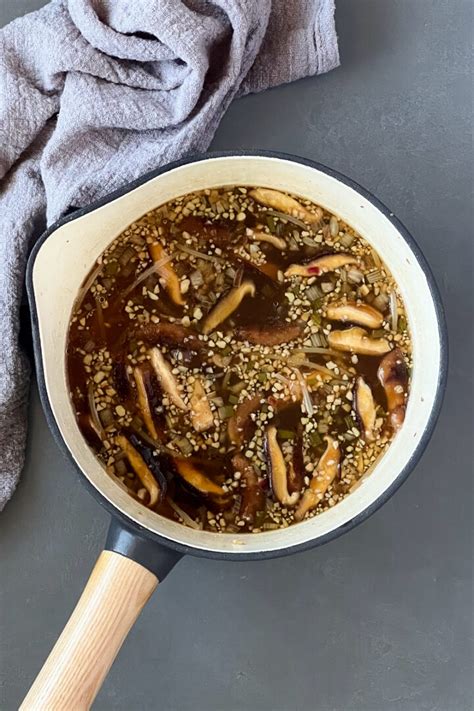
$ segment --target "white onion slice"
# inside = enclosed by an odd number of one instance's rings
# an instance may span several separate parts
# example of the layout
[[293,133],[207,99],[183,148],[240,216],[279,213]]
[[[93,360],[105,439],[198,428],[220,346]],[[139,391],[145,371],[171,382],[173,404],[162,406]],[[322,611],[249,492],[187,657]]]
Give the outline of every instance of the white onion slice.
[[176,513],[182,520],[186,525],[196,530],[201,530],[201,525],[199,524],[193,519],[182,509],[169,497],[166,497],[167,502]]

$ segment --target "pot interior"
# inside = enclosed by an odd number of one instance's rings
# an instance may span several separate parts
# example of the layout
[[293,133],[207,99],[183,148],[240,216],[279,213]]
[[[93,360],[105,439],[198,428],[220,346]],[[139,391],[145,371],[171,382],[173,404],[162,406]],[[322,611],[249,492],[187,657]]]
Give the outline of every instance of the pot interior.
[[[330,535],[376,504],[410,466],[436,403],[442,358],[440,328],[435,302],[428,280],[413,251],[394,222],[372,202],[354,188],[320,168],[283,158],[268,156],[236,155],[205,158],[173,167],[110,201],[54,229],[38,250],[32,272],[32,281],[36,305],[44,382],[50,405],[61,434],[74,461],[93,486],[116,508],[140,526],[185,546],[214,553],[256,554],[260,552],[275,552]],[[139,504],[118,487],[103,469],[85,442],[76,423],[67,388],[65,353],[69,319],[78,290],[98,256],[124,228],[149,210],[175,197],[196,190],[237,184],[281,189],[311,200],[323,206],[349,224],[371,244],[389,268],[398,284],[405,303],[412,337],[414,363],[410,396],[404,426],[375,468],[348,497],[331,509],[311,519],[285,529],[255,534],[222,534],[196,531],[162,517]]]

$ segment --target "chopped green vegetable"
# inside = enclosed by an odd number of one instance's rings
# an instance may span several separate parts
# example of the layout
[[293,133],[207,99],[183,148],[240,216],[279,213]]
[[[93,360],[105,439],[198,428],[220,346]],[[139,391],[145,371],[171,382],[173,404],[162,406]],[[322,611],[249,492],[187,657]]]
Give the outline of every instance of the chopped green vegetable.
[[[237,394],[241,392],[245,387],[245,382],[240,381],[232,386],[228,386],[229,391],[235,394]],[[231,373],[231,370],[226,372]],[[224,380],[223,382],[223,388],[224,386]],[[225,375],[224,378],[226,377]]]
[[274,218],[272,217],[274,216],[266,216],[266,222],[271,232],[274,232],[276,228],[276,223]]
[[282,440],[290,440],[294,439],[295,435],[295,433],[294,432],[289,430],[279,429],[277,433],[278,434],[278,438]]
[[387,332],[385,329],[381,328],[382,329],[376,329],[372,331],[372,336],[375,338],[382,338],[387,336]]
[[140,417],[139,417],[135,415],[132,419],[130,425],[131,429],[140,429],[143,427],[143,423]]
[[176,445],[184,455],[188,455],[192,452],[193,448],[191,443],[190,442],[187,438],[180,438],[174,440],[174,444],[176,444]]
[[319,446],[322,442],[323,441],[319,433],[317,432],[313,432],[309,437],[310,442],[313,447],[315,447]]
[[352,245],[356,237],[346,232],[340,237],[340,242],[343,247],[348,248]]
[[123,267],[129,263],[131,259],[132,259],[137,256],[137,254],[136,250],[129,246],[127,246],[123,251],[120,256],[119,255],[118,261],[122,267]]
[[281,222],[279,222],[276,224],[275,231],[276,235],[281,237],[283,234],[285,229],[285,225]]
[[366,277],[367,281],[369,284],[373,284],[379,281],[383,278],[383,275],[380,269],[373,269],[367,273]]
[[102,424],[104,428],[108,428],[114,424],[114,416],[112,411],[110,408],[106,408],[99,412],[99,417]]
[[324,282],[320,285],[323,292],[323,293],[327,294],[333,291],[335,287],[333,280],[328,280],[330,281]]
[[262,383],[265,383],[268,379],[268,374],[264,372],[261,372],[257,374],[257,380]]
[[230,418],[233,414],[235,409],[231,406],[223,406],[218,409],[218,412],[219,416],[222,420]]
[[313,323],[318,326],[320,326],[322,322],[322,319],[320,314],[318,313],[313,313],[312,318]]
[[[318,286],[319,285],[314,284],[309,288],[307,289],[306,293],[306,297],[309,301],[314,302],[318,300],[322,301],[321,297],[322,295],[321,291]],[[315,303],[313,303],[313,308],[315,305]]]
[[117,261],[110,261],[105,265],[104,270],[104,274],[107,276],[113,276],[118,272],[119,266]]
[[229,398],[229,403],[233,404],[237,404],[239,402],[239,398],[235,395],[230,395]]
[[350,430],[354,427],[355,423],[353,419],[350,415],[349,415],[344,418],[344,423],[347,429]]
[[402,332],[406,331],[407,327],[407,322],[406,318],[402,315],[401,314],[398,318],[398,332],[402,333]]

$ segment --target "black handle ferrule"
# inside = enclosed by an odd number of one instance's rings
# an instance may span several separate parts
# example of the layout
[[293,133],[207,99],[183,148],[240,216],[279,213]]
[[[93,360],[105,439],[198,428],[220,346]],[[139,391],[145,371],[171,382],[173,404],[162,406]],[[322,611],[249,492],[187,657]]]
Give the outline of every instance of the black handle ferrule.
[[160,582],[164,579],[177,562],[182,558],[182,554],[159,544],[132,530],[113,517],[111,521],[104,549],[116,552],[135,561],[155,574]]

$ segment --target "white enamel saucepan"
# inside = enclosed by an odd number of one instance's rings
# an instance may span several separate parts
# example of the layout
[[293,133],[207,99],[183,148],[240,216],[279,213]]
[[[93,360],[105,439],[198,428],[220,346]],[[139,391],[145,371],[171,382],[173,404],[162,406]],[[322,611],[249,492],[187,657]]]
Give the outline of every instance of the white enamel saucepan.
[[[433,277],[417,245],[400,222],[371,194],[343,176],[319,164],[282,154],[240,152],[188,158],[160,169],[87,208],[79,210],[52,226],[37,243],[29,259],[27,284],[32,316],[37,372],[43,405],[53,433],[96,498],[112,513],[112,523],[107,542],[75,611],[24,701],[22,709],[88,709],[127,634],[157,584],[184,554],[234,560],[267,558],[299,551],[327,542],[364,520],[392,495],[415,466],[432,433],[440,409],[447,368],[447,340],[441,304]],[[377,466],[345,500],[318,516],[285,529],[255,534],[221,534],[191,529],[152,512],[127,495],[104,471],[80,433],[68,395],[65,354],[69,319],[78,291],[101,252],[132,222],[151,209],[178,196],[201,189],[234,185],[264,186],[293,193],[321,205],[353,227],[375,248],[394,276],[405,302],[413,345],[413,370],[410,396],[404,425]]]

